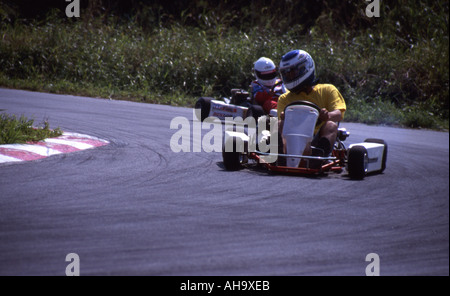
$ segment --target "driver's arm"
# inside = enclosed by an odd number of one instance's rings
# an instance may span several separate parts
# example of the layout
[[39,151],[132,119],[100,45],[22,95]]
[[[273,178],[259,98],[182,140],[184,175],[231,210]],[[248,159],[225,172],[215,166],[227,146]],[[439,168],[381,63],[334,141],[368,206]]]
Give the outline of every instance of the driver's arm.
[[343,120],[342,111],[338,109],[331,112],[324,108],[320,111],[319,115],[319,119],[324,122],[331,121],[335,122],[339,122]]
[[285,115],[284,111],[282,112],[281,113],[279,117],[278,124],[278,132],[281,136],[282,134],[284,121]]

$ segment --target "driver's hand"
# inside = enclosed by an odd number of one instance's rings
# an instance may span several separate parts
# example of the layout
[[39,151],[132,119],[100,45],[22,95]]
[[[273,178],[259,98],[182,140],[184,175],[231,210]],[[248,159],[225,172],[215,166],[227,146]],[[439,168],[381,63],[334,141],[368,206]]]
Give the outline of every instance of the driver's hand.
[[330,121],[329,120],[329,113],[327,109],[323,108],[322,108],[319,113],[319,119],[324,122]]

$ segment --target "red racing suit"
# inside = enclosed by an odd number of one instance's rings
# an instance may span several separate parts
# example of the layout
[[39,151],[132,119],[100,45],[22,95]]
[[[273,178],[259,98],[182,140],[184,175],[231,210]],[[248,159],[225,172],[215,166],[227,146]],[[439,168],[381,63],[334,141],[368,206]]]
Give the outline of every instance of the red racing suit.
[[[262,106],[267,115],[271,109],[277,109],[278,97],[282,94],[286,92],[284,85],[279,78],[277,79],[274,88],[269,87],[261,84],[256,80],[251,83],[252,96],[258,104]],[[271,95],[271,91],[274,93]]]

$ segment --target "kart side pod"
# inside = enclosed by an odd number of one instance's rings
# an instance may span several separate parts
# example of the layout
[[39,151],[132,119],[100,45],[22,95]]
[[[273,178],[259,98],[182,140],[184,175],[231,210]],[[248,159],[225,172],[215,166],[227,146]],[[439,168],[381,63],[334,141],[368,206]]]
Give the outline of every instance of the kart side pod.
[[216,117],[224,121],[226,117],[241,117],[245,119],[248,108],[246,107],[235,105],[227,104],[224,102],[217,100],[211,100],[209,115],[210,116]]
[[244,133],[240,132],[229,131],[225,131],[222,149],[223,164],[224,164],[226,170],[230,170],[232,171],[239,170],[242,166],[243,160],[244,162],[243,156],[248,150],[249,141],[252,139]]
[[231,118],[239,117],[246,118],[248,108],[243,106],[236,105],[230,104],[228,99],[225,101],[216,100],[210,97],[202,97],[197,100],[195,105],[195,109],[199,110],[197,114],[198,120],[203,121],[208,117],[215,117],[223,120],[227,117],[233,117]]
[[382,173],[386,167],[387,155],[387,144],[384,140],[378,139],[367,139],[362,143],[358,143],[350,145],[347,152],[347,166],[346,168],[349,174],[352,179],[362,179],[368,174],[378,173]]

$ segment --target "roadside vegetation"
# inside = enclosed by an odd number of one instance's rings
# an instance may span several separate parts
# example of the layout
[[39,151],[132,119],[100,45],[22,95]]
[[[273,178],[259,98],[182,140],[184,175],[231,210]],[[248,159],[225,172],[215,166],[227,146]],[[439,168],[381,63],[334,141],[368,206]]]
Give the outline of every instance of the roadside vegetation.
[[192,107],[199,96],[228,97],[232,88],[248,88],[252,78],[252,63],[262,56],[271,57],[277,64],[285,52],[298,48],[308,51],[315,59],[320,82],[335,84],[343,95],[348,105],[345,121],[417,128],[448,130],[449,114],[449,76],[448,1],[415,0],[392,3],[380,2],[380,17],[369,18],[365,15],[366,1],[315,0],[311,1],[278,1],[157,1],[121,4],[117,1],[90,1],[87,7],[81,6],[81,18],[66,18],[63,7],[30,13],[21,10],[20,2],[0,1],[0,86],[58,93],[62,93]]
[[58,128],[54,130],[50,130],[48,121],[44,121],[40,126],[34,126],[34,119],[29,119],[22,115],[23,116],[18,117],[14,115],[0,114],[0,145],[7,144],[15,144],[33,142],[37,142],[49,138],[57,137],[62,135],[62,131]]

